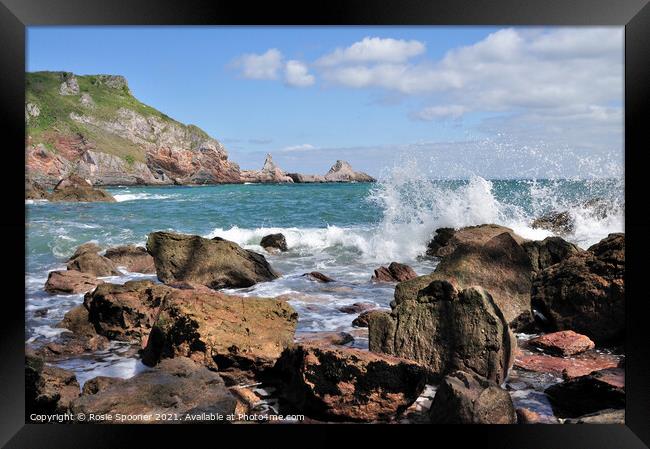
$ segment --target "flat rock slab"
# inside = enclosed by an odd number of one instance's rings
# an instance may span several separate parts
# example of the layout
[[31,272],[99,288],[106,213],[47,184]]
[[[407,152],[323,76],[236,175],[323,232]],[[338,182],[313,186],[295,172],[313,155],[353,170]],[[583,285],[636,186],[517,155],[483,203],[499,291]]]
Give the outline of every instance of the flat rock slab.
[[527,342],[531,346],[539,348],[548,353],[557,355],[568,356],[575,355],[594,348],[596,344],[588,337],[569,330],[565,331],[555,332],[531,339]]
[[44,287],[45,291],[51,294],[72,294],[85,293],[94,289],[96,286],[104,283],[104,281],[98,279],[93,275],[72,270],[62,270],[58,271],[53,271],[49,273],[48,278]]
[[574,357],[568,358],[553,356],[545,354],[535,354],[525,350],[519,350],[516,355],[514,365],[515,369],[516,368],[534,372],[552,374],[558,377],[573,378],[585,375],[597,370],[617,367],[619,363],[619,357],[611,354],[592,352],[582,354]]

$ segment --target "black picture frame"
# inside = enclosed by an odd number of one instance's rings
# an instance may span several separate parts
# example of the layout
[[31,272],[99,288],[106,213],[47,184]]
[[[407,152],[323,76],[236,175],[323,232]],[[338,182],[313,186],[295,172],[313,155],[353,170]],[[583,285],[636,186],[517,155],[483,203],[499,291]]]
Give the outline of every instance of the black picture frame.
[[[462,447],[467,442],[478,441],[481,447],[553,449],[604,449],[641,448],[650,446],[650,345],[646,329],[648,296],[643,285],[650,246],[650,215],[647,211],[647,166],[642,163],[648,148],[645,119],[650,118],[650,6],[647,0],[457,0],[437,1],[415,0],[390,1],[352,0],[331,0],[298,5],[276,2],[182,0],[0,0],[0,117],[4,130],[2,142],[6,193],[0,227],[4,235],[5,263],[0,336],[0,443],[12,448],[71,447],[130,447],[140,440],[150,446],[238,444],[259,438],[258,444],[297,445],[350,443],[355,439],[395,437],[407,444]],[[231,426],[217,430],[210,426],[177,427],[168,425],[148,426],[124,425],[24,424],[24,300],[24,273],[18,260],[25,256],[24,242],[19,238],[25,231],[25,210],[23,186],[24,143],[25,27],[36,25],[137,25],[505,25],[625,25],[625,177],[627,261],[626,272],[626,425],[535,425],[438,427],[420,426],[379,426],[297,425]]]

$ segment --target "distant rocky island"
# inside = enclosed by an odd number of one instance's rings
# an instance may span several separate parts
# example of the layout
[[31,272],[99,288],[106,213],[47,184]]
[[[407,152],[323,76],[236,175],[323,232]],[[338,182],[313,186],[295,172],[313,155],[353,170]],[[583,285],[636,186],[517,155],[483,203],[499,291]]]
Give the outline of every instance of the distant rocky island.
[[77,75],[67,72],[34,72],[26,74],[26,95],[25,118],[27,131],[26,146],[26,171],[30,179],[45,187],[54,187],[62,180],[72,175],[86,180],[94,186],[127,185],[188,185],[238,183],[311,183],[334,182],[375,182],[374,178],[362,172],[355,172],[348,162],[338,160],[324,176],[295,173],[286,173],[275,164],[269,153],[261,170],[241,170],[238,164],[228,159],[228,154],[223,144],[196,126],[183,124],[155,109],[142,103],[133,96],[124,77],[115,75]]

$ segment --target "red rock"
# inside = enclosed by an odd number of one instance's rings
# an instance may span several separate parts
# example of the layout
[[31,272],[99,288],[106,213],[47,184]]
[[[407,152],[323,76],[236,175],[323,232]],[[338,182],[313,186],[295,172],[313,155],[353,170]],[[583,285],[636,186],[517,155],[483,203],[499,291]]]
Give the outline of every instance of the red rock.
[[144,247],[140,247],[133,245],[127,245],[107,249],[104,256],[118,266],[124,266],[128,271],[149,274],[156,273],[156,270],[153,257],[149,255]]
[[44,288],[48,293],[55,294],[71,294],[84,293],[93,289],[98,285],[103,284],[103,282],[92,275],[73,270],[66,270],[64,271],[53,271],[49,273],[47,281]]
[[594,342],[586,336],[569,330],[552,333],[528,340],[529,345],[539,348],[550,354],[556,354],[566,356],[575,355],[594,348],[595,346]]
[[351,314],[356,313],[360,313],[376,307],[373,303],[354,303],[354,304],[346,306],[339,307],[338,311]]
[[585,375],[597,370],[608,368],[615,368],[618,364],[618,357],[609,354],[593,353],[585,353],[575,357],[569,358],[565,358],[542,354],[533,354],[527,351],[518,350],[515,359],[514,367],[520,369],[536,372],[553,374],[559,377],[572,378]]
[[296,334],[296,341],[304,343],[329,346],[341,346],[354,341],[354,337],[348,333],[344,332],[303,332]]
[[558,420],[554,417],[540,415],[540,414],[530,409],[526,408],[516,408],[517,422],[519,424],[557,424]]

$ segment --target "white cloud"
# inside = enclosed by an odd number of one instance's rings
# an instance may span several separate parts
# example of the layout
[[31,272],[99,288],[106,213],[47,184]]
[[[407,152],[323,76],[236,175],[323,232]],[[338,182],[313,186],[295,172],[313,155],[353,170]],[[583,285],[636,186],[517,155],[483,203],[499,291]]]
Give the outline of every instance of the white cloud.
[[463,116],[469,110],[467,107],[460,105],[442,105],[438,106],[432,106],[424,108],[413,114],[414,118],[422,120],[451,119],[457,119]]
[[295,87],[307,87],[313,85],[315,82],[315,77],[309,73],[308,68],[304,63],[296,60],[288,60],[285,66],[285,83],[290,86]]
[[279,151],[286,152],[290,152],[301,151],[312,150],[316,148],[314,145],[309,144],[305,143],[307,144],[302,144],[284,147]]
[[262,54],[244,54],[236,60],[235,65],[241,68],[243,77],[251,79],[277,79],[278,73],[282,66],[282,54],[279,50],[272,48]]
[[332,52],[321,57],[315,64],[326,67],[349,63],[358,63],[381,62],[396,63],[403,62],[413,57],[421,54],[425,52],[426,48],[424,44],[416,40],[398,40],[390,38],[366,37],[364,39],[351,45],[346,48],[338,48]]

